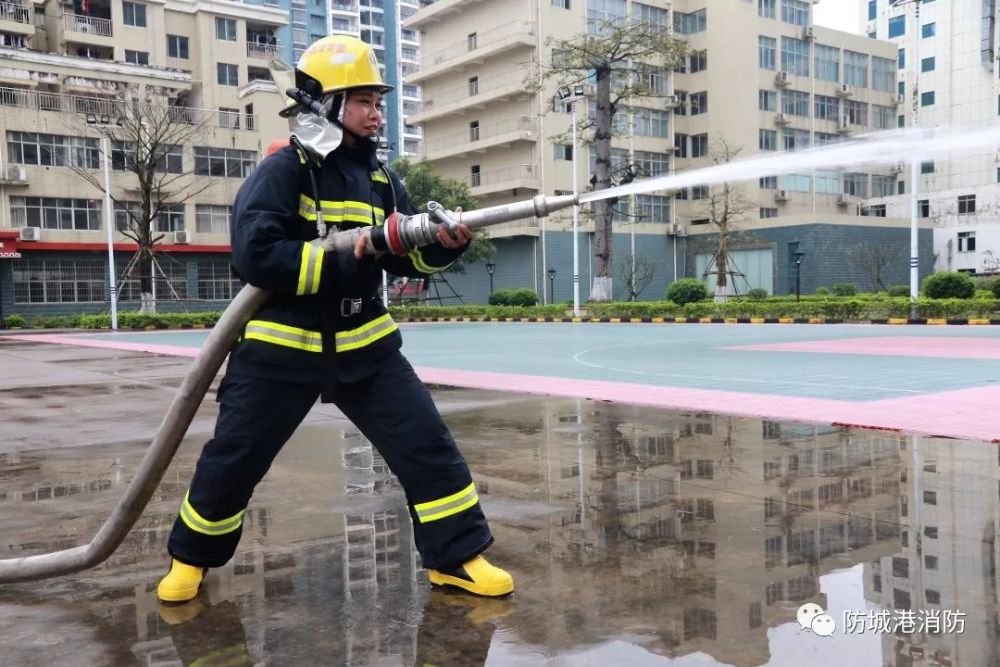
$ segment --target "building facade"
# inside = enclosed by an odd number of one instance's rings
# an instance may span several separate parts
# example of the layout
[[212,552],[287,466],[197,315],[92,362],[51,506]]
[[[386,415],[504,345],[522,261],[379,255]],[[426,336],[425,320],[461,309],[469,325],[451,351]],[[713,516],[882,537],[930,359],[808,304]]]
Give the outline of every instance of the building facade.
[[[868,36],[892,42],[897,47],[898,94],[905,103],[899,107],[898,124],[912,126],[914,112],[920,127],[973,129],[994,126],[1000,116],[997,53],[997,3],[993,0],[952,0],[948,2],[909,1],[897,6],[888,0],[865,0],[859,3]],[[951,155],[949,160],[921,163],[917,199],[918,218],[934,223],[935,269],[982,274],[1000,274],[1000,167],[995,154],[987,153],[974,156]],[[897,196],[872,202],[888,209],[890,215],[910,216],[911,197]],[[907,182],[910,176],[908,166],[900,165]]]
[[137,176],[124,168],[127,145],[112,140],[108,155],[103,152],[102,131],[112,137],[129,100],[150,100],[168,106],[170,122],[197,130],[181,132],[190,142],[172,147],[158,171],[174,182],[166,206],[152,228],[159,235],[157,285],[162,309],[221,308],[232,296],[237,283],[231,278],[228,259],[230,206],[240,184],[258,161],[264,145],[288,132],[277,113],[282,104],[266,66],[280,48],[270,39],[287,24],[287,14],[277,8],[233,3],[196,3],[180,0],[157,3],[91,0],[82,7],[58,4],[2,4],[15,9],[0,16],[0,33],[5,44],[0,51],[0,127],[0,303],[3,313],[30,316],[108,311],[107,221],[100,172],[108,163],[115,218],[114,248],[121,308],[134,309],[139,298],[137,275],[123,274],[138,247],[119,232],[138,197]]
[[351,0],[344,2],[332,0],[330,32],[358,36],[374,48],[385,81],[396,89],[384,99],[385,111],[380,156],[383,160],[391,162],[402,157],[415,157],[423,152],[421,130],[406,119],[417,111],[420,101],[420,85],[403,82],[417,70],[420,57],[419,35],[417,30],[401,25],[420,8],[417,0]]
[[[558,98],[556,82],[545,82],[537,94],[526,84],[539,82],[534,63],[551,66],[549,39],[569,39],[596,29],[598,20],[657,22],[690,47],[683,66],[674,71],[654,62],[650,83],[660,96],[623,114],[612,152],[612,171],[631,164],[641,176],[657,176],[709,166],[723,141],[743,156],[831,144],[847,137],[897,126],[896,50],[891,44],[812,25],[812,3],[801,0],[730,0],[711,4],[695,0],[601,0],[482,3],[441,0],[423,8],[403,24],[420,30],[425,47],[419,70],[406,81],[423,87],[421,110],[408,120],[424,129],[425,155],[440,173],[467,181],[483,206],[572,191],[574,165],[581,189],[587,188],[595,159],[588,134],[571,146],[572,107]],[[904,250],[888,272],[891,283],[907,282],[908,219],[859,205],[874,192],[892,194],[899,188],[896,173],[873,173],[860,167],[856,170],[823,171],[772,177],[738,185],[749,206],[731,255],[736,291],[759,286],[774,294],[794,291],[795,252],[802,252],[802,291],[845,280],[869,290],[863,269],[850,260],[850,248],[886,243]],[[714,283],[711,253],[715,233],[708,212],[708,187],[646,193],[620,205],[613,247],[614,298],[623,298],[630,256],[645,256],[655,267],[655,277],[640,299],[662,298],[664,288],[677,277],[698,276]],[[567,300],[572,295],[571,215],[561,214],[545,220],[523,220],[491,229],[497,248],[493,287],[533,287],[549,301]],[[489,291],[487,271],[472,269],[456,280],[466,300],[484,301]],[[591,280],[592,224],[584,213],[580,236],[581,292],[585,298]],[[586,84],[576,110],[581,127],[594,101],[592,87]],[[924,273],[930,272],[930,229],[920,231]]]

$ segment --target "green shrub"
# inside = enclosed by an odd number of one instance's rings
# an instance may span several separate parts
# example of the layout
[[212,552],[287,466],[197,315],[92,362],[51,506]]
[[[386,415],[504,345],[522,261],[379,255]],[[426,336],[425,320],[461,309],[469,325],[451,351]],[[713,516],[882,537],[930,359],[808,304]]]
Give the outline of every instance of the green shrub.
[[937,272],[924,279],[922,289],[924,296],[931,299],[946,299],[950,298],[965,299],[973,298],[975,291],[975,281],[969,276],[963,273],[955,272]]
[[894,297],[910,297],[910,287],[907,285],[901,285],[894,285],[889,288],[887,292],[889,296]]
[[832,290],[833,294],[839,297],[852,297],[857,295],[857,288],[853,283],[840,282],[833,284]]
[[997,298],[1000,299],[1000,280],[997,280],[993,285],[991,289],[992,294]]
[[829,296],[830,292],[829,288],[825,287],[819,287],[815,290],[814,294],[818,296]]
[[538,302],[538,295],[534,290],[526,288],[519,288],[517,289],[504,289],[496,290],[489,298],[489,305],[506,306],[525,306],[523,307],[535,306]]
[[6,326],[10,328],[24,328],[26,323],[24,317],[18,314],[12,314],[5,318]]
[[666,295],[669,300],[679,305],[683,305],[700,301],[706,299],[708,295],[707,289],[701,280],[694,278],[685,278],[674,281],[668,288]]
[[763,301],[767,299],[769,295],[766,289],[762,288],[751,288],[746,294],[746,299],[753,301]]

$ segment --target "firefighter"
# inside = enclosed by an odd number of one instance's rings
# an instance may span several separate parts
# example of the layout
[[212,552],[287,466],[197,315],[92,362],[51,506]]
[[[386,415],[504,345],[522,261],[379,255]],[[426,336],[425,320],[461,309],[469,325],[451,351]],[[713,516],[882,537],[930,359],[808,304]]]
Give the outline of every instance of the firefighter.
[[[465,250],[472,232],[462,224],[452,236],[441,226],[437,244],[416,249],[406,256],[374,253],[365,234],[351,253],[327,252],[314,240],[336,231],[382,224],[388,215],[416,213],[402,182],[376,159],[377,135],[382,120],[381,97],[393,88],[383,83],[373,49],[357,38],[337,35],[320,39],[303,54],[296,67],[294,95],[283,112],[292,130],[290,144],[265,158],[241,187],[234,202],[231,227],[232,265],[242,279],[272,294],[231,350],[228,367],[216,393],[220,408],[214,434],[203,449],[167,544],[172,565],[156,591],[163,602],[184,602],[195,598],[207,569],[221,567],[231,559],[240,539],[244,514],[254,488],[317,399],[335,404],[378,449],[405,490],[418,550],[433,585],[456,587],[482,596],[503,596],[514,590],[511,574],[490,564],[481,553],[494,542],[469,470],[427,389],[402,354],[400,331],[377,296],[384,270],[396,276],[417,276],[446,269]],[[315,116],[318,101],[326,119]]]

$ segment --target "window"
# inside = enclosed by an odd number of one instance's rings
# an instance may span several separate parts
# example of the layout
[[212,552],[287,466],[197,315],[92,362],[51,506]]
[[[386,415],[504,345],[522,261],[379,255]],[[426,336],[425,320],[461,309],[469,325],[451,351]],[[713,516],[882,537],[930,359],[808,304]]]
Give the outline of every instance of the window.
[[830,145],[841,142],[841,137],[837,134],[821,132],[815,132],[814,137],[815,144],[817,147]]
[[231,41],[236,41],[236,23],[235,19],[216,17],[215,20],[215,26],[216,38],[220,40]]
[[707,68],[707,50],[700,50],[692,53],[690,57],[690,73],[694,73],[706,70]]
[[906,32],[906,16],[904,15],[889,18],[888,29],[888,39],[904,36]]
[[936,23],[932,23],[923,24],[921,31],[921,38],[927,38],[934,37],[936,34]]
[[876,20],[877,16],[877,0],[868,0],[868,20],[872,21]]
[[776,16],[775,8],[777,0],[758,0],[758,13],[760,17],[774,19]]
[[900,48],[897,52],[897,69],[901,70],[905,69],[906,57],[906,53],[905,48]]
[[921,61],[921,72],[930,72],[935,70],[936,64],[936,58],[932,56],[931,57],[923,58]]
[[690,94],[690,102],[691,114],[692,116],[706,113],[708,112],[708,91],[703,91]]
[[[185,227],[184,204],[162,204],[158,213],[152,224],[152,230],[160,233],[182,231]],[[139,219],[141,214],[140,203],[134,202],[115,202],[114,209],[115,228],[121,231],[131,228],[134,221]]]
[[473,96],[478,95],[479,91],[479,80],[477,76],[468,78],[468,92],[469,96]]
[[218,112],[218,121],[219,127],[233,129],[239,129],[240,125],[240,110],[236,108],[219,107]]
[[817,171],[814,177],[814,189],[816,193],[832,195],[837,195],[841,193],[841,181],[839,173],[835,172]]
[[846,50],[844,52],[844,83],[854,86],[863,87],[868,87],[868,71],[869,55]]
[[648,174],[651,177],[659,176],[668,173],[670,168],[670,156],[665,153],[661,153],[646,151],[635,151],[634,156],[635,163],[642,169],[644,174]]
[[21,259],[13,261],[13,294],[15,303],[107,302],[107,260],[89,259]]
[[921,101],[921,106],[930,106],[935,104],[935,91],[930,91],[921,93],[920,97]]
[[816,95],[814,103],[814,114],[817,119],[833,121],[836,122],[840,116],[840,106],[839,99],[835,97]]
[[790,174],[782,176],[781,182],[782,188],[792,192],[810,192],[811,188],[811,177],[807,174]]
[[38,133],[7,131],[8,160],[15,164],[50,166],[76,166],[94,169],[100,168],[100,152],[99,143],[96,138],[75,137]]
[[835,47],[831,47],[819,44],[816,44],[814,48],[814,60],[815,78],[821,80],[839,82],[839,72],[840,50]]
[[34,227],[46,229],[63,230],[95,231],[101,229],[101,211],[99,200],[93,199],[52,198],[48,197],[20,197],[10,196],[11,219],[13,227]]
[[231,207],[224,205],[196,204],[196,231],[200,233],[217,234],[228,234],[230,230]]
[[926,526],[924,529],[924,533],[925,537],[932,539],[938,539],[939,534],[938,527],[934,526]]
[[554,147],[555,159],[558,160],[573,161],[573,145],[566,145],[556,144]]
[[706,8],[689,14],[674,12],[674,30],[679,34],[687,35],[705,31],[707,27],[707,17]]
[[810,94],[806,92],[786,89],[782,94],[782,110],[785,114],[808,117],[809,116]]
[[765,190],[777,190],[777,176],[770,176],[768,177],[761,177],[759,180],[759,188]]
[[167,35],[168,39],[168,56],[174,58],[185,59],[189,59],[189,38],[185,36],[171,35]]
[[767,70],[776,70],[776,39],[764,36],[758,36],[758,52],[759,68]]
[[688,135],[681,133],[674,133],[675,147],[675,156],[682,158],[688,158]]
[[846,121],[851,125],[868,126],[868,104],[860,101],[845,100],[843,105],[844,107],[844,116]]
[[976,240],[974,231],[958,232],[958,252],[972,252],[976,250]]
[[795,75],[805,76],[809,76],[809,45],[807,41],[786,37],[782,37],[781,42],[781,69]]
[[872,104],[873,125],[875,129],[888,129],[892,127],[895,121],[896,115],[895,107]]
[[661,195],[636,195],[636,201],[637,209],[636,211],[637,219],[646,222],[654,222],[659,223],[668,222],[670,217],[670,197]]
[[709,190],[708,186],[701,185],[703,186],[693,186],[691,189],[691,200],[703,200],[709,198]]
[[626,0],[587,0],[587,18],[588,34],[594,35],[601,34],[604,30],[607,24],[621,25],[626,17]]
[[884,92],[893,92],[896,83],[896,64],[890,59],[883,58],[872,56],[872,89]]
[[921,162],[920,169],[920,174],[929,174],[934,173],[935,169],[935,165],[934,161],[925,161]]
[[552,6],[564,9],[569,9],[571,8],[570,4],[570,0],[551,0]]
[[469,141],[472,142],[478,141],[480,138],[480,124],[478,120],[469,122]]
[[896,180],[894,176],[888,175],[872,175],[872,197],[884,197],[895,195],[896,186],[895,184]]
[[709,146],[708,133],[691,135],[691,154],[692,158],[705,157],[709,155]]
[[931,491],[925,490],[923,493],[923,498],[924,504],[933,505],[937,505],[937,496],[935,491]]
[[922,200],[918,200],[918,217],[923,218],[928,218],[930,215],[930,208],[928,199],[924,199]]
[[146,27],[147,23],[146,8],[145,4],[123,1],[122,5],[123,13],[123,21],[125,25],[137,27]]
[[480,165],[470,165],[470,178],[469,182],[471,187],[479,187],[481,184],[481,170]]
[[666,33],[670,27],[670,18],[668,10],[636,2],[632,2],[632,14],[633,20],[644,23],[659,27],[662,32]]
[[856,197],[863,198],[868,196],[868,175],[863,173],[845,173],[843,177],[843,193],[849,195]]
[[[231,300],[240,289],[240,282],[234,278],[228,260],[202,260],[197,262],[197,274],[198,298],[205,300]],[[229,208],[227,207],[213,207],[217,208]]]
[[777,92],[772,90],[766,90],[760,89],[758,97],[759,110],[773,112],[777,111]]
[[194,150],[196,175],[244,178],[251,174],[257,162],[257,155],[255,151],[249,151],[234,149],[196,146]]
[[810,15],[811,3],[804,0],[782,0],[782,21],[795,25],[806,26],[810,24]]
[[219,85],[239,86],[238,65],[234,64],[221,63],[217,63],[217,81]]
[[960,215],[965,214],[974,214],[976,211],[976,195],[971,195],[958,196],[958,212]]
[[774,218],[778,217],[778,208],[759,208],[759,218],[763,219],[767,219]]
[[124,53],[125,57],[125,62],[138,65],[149,65],[149,53],[145,52],[128,50],[126,49]]
[[665,137],[669,137],[669,111],[644,108],[637,108],[634,113],[633,118],[633,123],[634,133],[638,136]]

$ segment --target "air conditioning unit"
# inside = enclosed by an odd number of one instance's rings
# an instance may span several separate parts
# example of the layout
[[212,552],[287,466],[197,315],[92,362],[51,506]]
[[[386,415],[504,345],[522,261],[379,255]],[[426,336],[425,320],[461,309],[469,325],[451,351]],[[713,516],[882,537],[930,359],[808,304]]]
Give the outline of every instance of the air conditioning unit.
[[905,95],[901,94],[897,94],[895,98],[895,101],[896,105],[901,105],[905,104],[906,100],[906,99]]
[[789,85],[789,75],[787,71],[778,71],[775,76],[775,81],[776,85],[781,86],[785,86]]
[[668,235],[681,236],[686,235],[686,229],[682,224],[678,223],[671,223],[668,227]]
[[845,134],[849,133],[851,130],[851,125],[847,117],[841,117],[838,123],[838,133]]
[[851,206],[855,204],[855,200],[850,195],[844,194],[839,194],[837,201],[837,205],[843,207]]
[[890,168],[890,173],[897,175],[904,173],[906,164],[902,162],[897,163]]
[[776,125],[788,125],[790,122],[788,118],[785,113],[780,112],[776,113],[774,121]]
[[813,26],[806,26],[803,28],[802,35],[803,39],[808,40],[815,39],[815,32]]
[[19,231],[19,239],[22,241],[41,241],[41,229],[36,227],[21,227]]
[[3,174],[3,180],[6,184],[23,183],[27,184],[27,172],[25,167],[16,165],[9,165]]
[[680,101],[679,96],[675,95],[668,95],[664,97],[665,104],[667,108],[675,108],[679,105]]
[[191,240],[191,233],[185,230],[173,232],[173,244],[189,244]]
[[853,96],[853,91],[848,84],[840,84],[836,91],[837,97],[848,98]]
[[781,189],[775,191],[774,198],[776,202],[783,202],[789,199],[787,190]]

